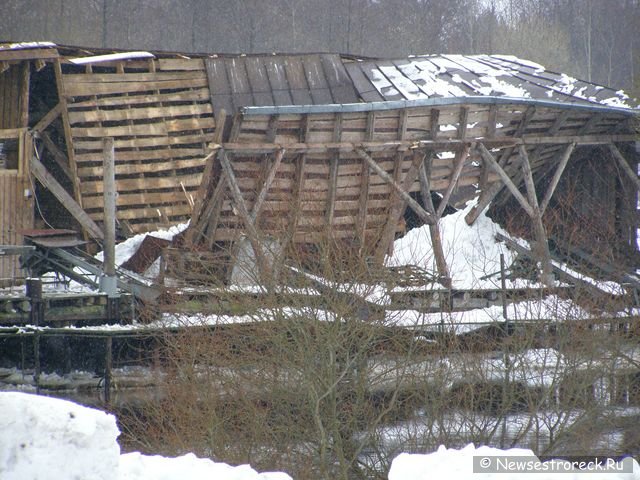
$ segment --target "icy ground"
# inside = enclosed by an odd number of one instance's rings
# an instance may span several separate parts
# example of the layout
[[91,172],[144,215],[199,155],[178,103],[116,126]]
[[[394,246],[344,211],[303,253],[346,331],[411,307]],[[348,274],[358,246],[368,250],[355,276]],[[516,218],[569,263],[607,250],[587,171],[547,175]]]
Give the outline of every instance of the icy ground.
[[[291,476],[281,472],[258,473],[248,465],[234,466],[198,458],[193,453],[174,458],[144,455],[136,453],[121,454],[117,439],[119,433],[114,416],[98,410],[87,408],[65,400],[14,392],[0,393],[0,411],[4,412],[0,420],[0,479],[5,480],[190,480],[291,480]],[[530,450],[514,449],[505,451],[494,448],[468,446],[459,450],[440,447],[437,452],[426,454],[401,454],[395,458],[388,474],[389,480],[424,480],[436,478],[451,480],[475,479],[526,480],[533,478],[530,473],[473,474],[473,458],[507,455],[535,458]],[[640,467],[636,461],[628,459],[626,464],[633,467],[633,473],[607,473],[601,476],[577,471],[555,474],[535,474],[536,480],[589,480],[599,478],[607,480],[640,480]]]

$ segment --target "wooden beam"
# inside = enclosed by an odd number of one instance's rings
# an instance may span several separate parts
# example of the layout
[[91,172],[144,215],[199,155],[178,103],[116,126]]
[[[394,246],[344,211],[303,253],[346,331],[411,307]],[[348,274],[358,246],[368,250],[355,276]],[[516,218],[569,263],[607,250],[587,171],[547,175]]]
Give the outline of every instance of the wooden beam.
[[254,251],[259,272],[259,280],[268,284],[270,276],[270,270],[263,251],[258,232],[252,219],[248,211],[240,189],[225,151],[222,149],[219,159],[225,174],[226,181],[230,191],[238,213],[245,225],[248,237]]
[[640,179],[637,173],[633,171],[633,170],[622,154],[619,150],[613,143],[608,146],[613,156],[617,161],[623,170],[635,185],[636,189],[640,190]]
[[458,139],[464,139],[466,138],[469,107],[463,106],[460,110],[458,125]]
[[[503,186],[499,183],[495,183],[487,190],[485,181],[485,185],[481,192],[478,202],[465,217],[465,220],[468,225],[472,225],[478,217],[497,195],[501,190]],[[522,143],[523,139],[517,137],[522,137],[527,126],[533,117],[536,111],[535,106],[529,106],[525,112],[516,130],[513,135],[513,140]],[[502,153],[499,163],[500,167],[505,166],[513,152],[513,146],[508,146]],[[488,179],[483,175],[481,179],[481,183]],[[485,144],[492,145],[484,139]],[[485,160],[485,168],[489,162]],[[495,160],[491,154],[491,159]],[[484,148],[484,145],[480,145]]]
[[470,147],[468,144],[464,149],[458,152],[457,155],[452,175],[451,175],[449,184],[442,198],[442,200],[438,207],[436,214],[436,219],[439,219],[444,211],[457,184],[465,163],[469,154]]
[[567,146],[562,155],[558,166],[542,201],[540,204],[540,208],[541,214],[544,214],[559,182],[562,174],[567,165],[571,155],[574,149],[576,144],[572,143]]
[[[200,184],[195,196],[191,219],[191,227],[194,227],[200,223],[200,216],[202,212],[205,199],[211,187],[211,183],[214,171],[214,163],[215,155],[213,151],[203,159],[205,166]],[[215,129],[213,142],[217,144],[221,143],[226,117],[226,113],[224,109],[220,109],[217,113],[215,119]],[[194,228],[189,228],[185,234],[185,246],[190,247],[194,239]]]
[[54,160],[58,166],[70,180],[73,178],[66,155],[61,151],[53,141],[50,136],[47,132],[39,132],[39,137],[42,141],[44,146],[51,154]]
[[532,217],[534,213],[532,208],[518,189],[513,183],[510,177],[498,163],[493,156],[482,143],[478,143],[477,147],[483,159],[489,163],[489,164],[501,178],[504,184],[509,190],[529,216]]
[[435,222],[435,218],[423,209],[418,202],[417,202],[383,169],[362,149],[358,149],[357,152],[365,161],[381,178],[391,186],[412,209],[425,224],[431,224]]
[[270,168],[266,178],[254,203],[250,214],[251,220],[255,223],[263,205],[269,190],[275,178],[278,169],[283,159],[285,152],[284,148],[276,152],[274,161]]
[[436,214],[431,196],[430,181],[430,176],[433,154],[428,154],[420,166],[419,173],[421,194],[426,210],[436,218],[435,224],[428,226],[437,269],[440,276],[441,283],[447,288],[451,288],[451,279],[445,256],[439,226],[440,217]]
[[47,170],[45,166],[33,156],[30,162],[30,168],[31,172],[43,186],[53,193],[54,195],[69,212],[92,237],[101,241],[105,238],[101,229],[97,225],[82,208],[66,191]]
[[[403,214],[406,208],[406,196],[402,195],[398,189],[395,189],[397,196],[394,200],[389,211],[388,218],[380,238],[375,254],[375,259],[378,264],[382,264],[385,255],[393,243],[399,219]],[[414,151],[411,165],[405,176],[404,180],[402,181],[400,190],[404,192],[408,191],[415,181],[418,175],[420,165],[424,162],[425,154],[419,151]],[[432,156],[432,151],[427,153]]]
[[[326,212],[326,216],[327,226],[330,234],[333,229],[332,227],[335,211],[335,204],[337,184],[338,170],[340,155],[337,151],[331,155],[330,166]],[[337,143],[341,142],[342,130],[342,125],[343,117],[341,113],[337,113],[334,120],[333,141]]]
[[22,66],[22,71],[20,99],[20,122],[19,126],[24,128],[28,127],[29,123],[29,111],[30,77],[30,71],[31,71],[29,62],[25,62]]
[[[61,105],[61,113],[67,151],[67,157],[69,161],[69,166],[71,173],[71,180],[73,187],[73,195],[78,205],[82,208],[83,205],[77,166],[75,158],[73,143],[73,137],[69,119],[67,99],[61,65],[60,59],[56,58],[53,63],[54,71],[58,93],[59,102]],[[85,240],[87,234],[91,234],[88,230],[85,234]]]
[[62,103],[58,102],[56,106],[44,115],[32,129],[32,131],[40,133],[44,131],[55,119],[59,117],[62,111]]
[[553,271],[546,230],[542,221],[542,214],[539,207],[535,185],[533,178],[529,157],[524,146],[519,146],[519,153],[522,160],[521,163],[524,179],[526,189],[533,215],[531,217],[533,223],[536,240],[538,259],[542,265],[542,275],[540,279],[545,285],[552,286],[554,282],[553,275]]
[[490,107],[488,117],[488,121],[486,137],[491,138],[495,137],[497,126],[497,118],[498,108],[496,104],[492,104]]
[[[368,208],[370,177],[370,170],[365,159],[363,162],[360,176],[361,180],[360,190],[359,205],[356,229],[357,234],[360,244],[359,250],[362,255],[366,242],[365,235],[368,217]],[[367,113],[367,119],[365,137],[365,141],[371,141],[375,130],[376,114],[374,110]]]
[[[452,139],[442,139],[438,140],[402,140],[351,142],[320,142],[298,143],[241,143],[227,142],[220,145],[212,145],[213,148],[223,148],[230,153],[251,154],[269,153],[285,147],[288,152],[311,153],[352,152],[359,148],[363,148],[370,152],[393,150],[429,149],[437,151],[449,151],[461,148],[470,140]],[[616,135],[606,135],[570,136],[563,136],[541,137],[527,136],[519,138],[509,137],[496,137],[492,139],[482,139],[482,143],[491,148],[513,148],[521,144],[530,145],[545,144],[554,145],[574,143],[578,145],[605,145],[611,143],[635,142],[638,136],[632,134]]]

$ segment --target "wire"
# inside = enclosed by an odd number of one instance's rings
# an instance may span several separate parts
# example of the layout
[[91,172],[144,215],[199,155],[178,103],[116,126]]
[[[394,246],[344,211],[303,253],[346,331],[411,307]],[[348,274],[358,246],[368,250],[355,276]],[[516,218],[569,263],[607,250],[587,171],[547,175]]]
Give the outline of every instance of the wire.
[[[36,193],[35,186],[32,175],[29,173],[29,179],[34,198],[36,207],[40,216],[44,222],[49,228],[54,229],[54,228],[46,219],[41,209],[37,194]],[[38,161],[41,161],[40,156],[40,152],[38,151],[38,147],[36,142],[34,142],[34,149],[35,155]]]

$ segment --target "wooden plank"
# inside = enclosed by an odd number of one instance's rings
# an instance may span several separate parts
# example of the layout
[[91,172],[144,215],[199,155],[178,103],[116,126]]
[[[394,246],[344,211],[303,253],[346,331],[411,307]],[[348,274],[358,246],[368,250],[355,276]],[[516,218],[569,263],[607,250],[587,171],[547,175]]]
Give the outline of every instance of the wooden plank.
[[[74,151],[73,137],[69,120],[67,107],[66,92],[64,84],[60,60],[54,60],[54,71],[58,93],[59,102],[61,106],[62,120],[67,151],[67,155],[73,188],[73,195],[78,205],[82,210],[82,199],[80,189],[80,181],[77,172],[77,165],[75,160]],[[92,234],[91,230],[85,229],[84,235],[86,240],[87,234]]]
[[[206,155],[206,150],[201,147],[196,148],[174,148],[170,149],[166,148],[135,150],[116,149],[117,153],[116,163],[126,164],[131,163],[139,164],[140,163],[171,159],[186,159],[190,160],[201,159]],[[76,161],[78,165],[92,166],[99,162],[99,152],[91,152],[89,153],[76,153]]]
[[104,73],[64,74],[65,85],[70,85],[72,89],[75,86],[85,84],[123,83],[132,82],[140,82],[144,83],[149,82],[182,81],[193,80],[200,80],[207,77],[203,71],[178,71],[176,72],[150,72]]
[[101,230],[86,213],[82,208],[65,190],[36,158],[32,157],[30,163],[30,169],[32,173],[44,187],[51,191],[54,195],[61,203],[92,237],[102,241],[104,236]]
[[150,136],[154,135],[159,136],[167,136],[169,133],[203,129],[211,129],[215,126],[212,118],[190,118],[188,119],[167,120],[163,122],[140,124],[123,125],[104,127],[100,126],[96,127],[73,127],[71,131],[74,137],[101,138],[108,136],[118,137],[125,136],[134,136],[143,135]]
[[[115,138],[115,145],[117,150],[147,147],[151,147],[162,148],[166,146],[183,145],[190,145],[214,140],[213,139],[213,133],[198,134],[194,133],[188,133],[186,134],[166,136],[151,136],[148,138]],[[76,151],[95,151],[100,139],[93,139],[81,140],[75,139],[74,144]],[[150,157],[158,155],[150,153]]]
[[[200,184],[201,174],[197,174],[191,174],[169,178],[165,176],[127,179],[118,179],[116,180],[119,193],[120,192],[141,190],[143,191],[148,190],[148,191],[172,188],[176,188],[181,181],[185,187],[196,187]],[[82,181],[81,186],[82,194],[95,194],[103,192],[102,181]]]
[[290,105],[293,103],[289,89],[290,88],[287,82],[283,59],[276,57],[263,57],[263,60],[271,88],[271,90],[274,100],[275,106],[286,105]]
[[305,76],[304,67],[300,56],[285,56],[284,61],[285,71],[289,86],[293,103],[297,105],[309,105],[313,103],[308,84]]
[[318,55],[305,55],[302,59],[306,78],[314,104],[330,104],[334,102],[329,86],[326,80],[322,63]]
[[183,116],[193,116],[206,115],[208,116],[212,114],[212,108],[210,104],[193,104],[189,105],[171,105],[160,107],[146,107],[122,109],[79,111],[69,111],[69,117],[71,124],[95,122],[111,122],[133,120],[176,117]]
[[234,108],[240,108],[246,106],[252,106],[254,103],[250,85],[245,66],[245,57],[233,58],[225,58],[224,62],[227,73]]
[[59,58],[58,50],[55,48],[37,48],[35,49],[3,50],[0,50],[0,60],[5,62],[38,59],[47,60]]
[[265,65],[260,57],[245,57],[245,65],[255,105],[260,106],[274,105],[276,101],[274,101],[268,76]]
[[154,94],[144,94],[131,96],[129,95],[112,96],[86,99],[81,101],[68,102],[68,107],[70,111],[92,107],[107,107],[133,105],[150,105],[161,102],[164,103],[175,103],[195,101],[201,102],[210,100],[210,92],[208,88],[201,88],[197,89],[190,89],[177,92]]
[[273,163],[270,168],[266,178],[262,185],[250,212],[250,217],[253,222],[256,223],[258,217],[267,195],[275,178],[275,176],[281,163],[285,153],[284,149],[277,151]]
[[172,71],[177,70],[182,71],[205,70],[204,60],[200,58],[193,58],[185,59],[177,58],[179,59],[172,58],[162,59],[162,58],[155,61],[158,63],[158,69],[162,71]]
[[[183,190],[178,190],[180,187],[179,181],[173,191],[149,192],[118,192],[117,205],[120,209],[126,209],[135,206],[152,206],[169,205],[181,203],[188,203],[188,198]],[[83,200],[84,208],[88,213],[95,209],[101,209],[103,205],[103,196],[100,194],[96,196],[84,195]],[[187,194],[195,193],[195,187],[189,187]]]
[[369,79],[366,77],[361,68],[362,62],[351,62],[344,65],[356,89],[359,96],[366,102],[375,102],[384,101],[384,99],[377,90]]
[[330,90],[334,103],[344,104],[345,103],[357,103],[359,99],[355,92],[353,85],[347,74],[340,56],[336,54],[321,54],[320,59],[326,80]]
[[[207,162],[208,157],[197,157],[199,158],[179,159],[172,159],[168,161],[162,161],[139,163],[117,163],[115,170],[117,176],[130,175],[140,175],[145,173],[162,172],[174,172],[181,169],[198,169],[203,167]],[[85,181],[90,177],[100,176],[103,173],[101,167],[95,166],[91,167],[78,167],[78,175]]]
[[65,98],[74,97],[80,97],[96,95],[107,95],[129,93],[154,92],[156,91],[193,88],[199,88],[208,86],[208,81],[206,75],[196,79],[160,81],[136,82],[102,83],[86,83],[74,84],[65,82]]

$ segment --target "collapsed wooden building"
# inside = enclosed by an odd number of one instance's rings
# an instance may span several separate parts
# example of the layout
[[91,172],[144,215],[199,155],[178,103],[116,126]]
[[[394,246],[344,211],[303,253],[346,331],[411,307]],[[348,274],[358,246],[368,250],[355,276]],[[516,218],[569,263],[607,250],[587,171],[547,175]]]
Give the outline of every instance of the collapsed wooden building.
[[[543,280],[551,276],[548,212],[555,211],[562,224],[551,233],[554,248],[573,247],[602,256],[632,272],[640,264],[638,250],[638,110],[622,92],[548,71],[536,64],[511,57],[492,55],[443,55],[384,60],[333,54],[268,55],[201,55],[158,52],[120,52],[37,43],[0,45],[0,159],[2,244],[20,245],[25,229],[81,226],[86,238],[103,239],[103,138],[114,138],[118,228],[123,236],[154,230],[159,226],[191,221],[176,248],[165,251],[168,271],[187,280],[198,277],[198,265],[207,264],[206,274],[228,283],[240,249],[255,257],[259,281],[273,280],[285,259],[302,255],[308,266],[327,258],[342,266],[354,261],[381,267],[394,239],[406,229],[405,216],[409,210],[431,229],[438,275],[446,285],[449,274],[438,240],[438,223],[448,206],[479,198],[466,220],[470,224],[489,206],[534,239]],[[0,256],[0,277],[16,276],[16,259]],[[575,239],[586,221],[595,233]]]

